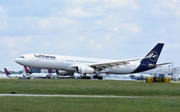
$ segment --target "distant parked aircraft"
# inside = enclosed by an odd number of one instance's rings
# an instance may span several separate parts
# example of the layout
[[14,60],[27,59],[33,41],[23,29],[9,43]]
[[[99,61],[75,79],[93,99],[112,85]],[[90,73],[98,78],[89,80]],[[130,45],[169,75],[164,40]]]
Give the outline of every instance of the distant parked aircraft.
[[4,69],[7,77],[12,78],[24,78],[27,77],[22,74],[11,74],[5,67]]
[[48,78],[48,74],[46,73],[33,73],[28,67],[24,66],[24,68],[25,74],[23,74],[32,78]]

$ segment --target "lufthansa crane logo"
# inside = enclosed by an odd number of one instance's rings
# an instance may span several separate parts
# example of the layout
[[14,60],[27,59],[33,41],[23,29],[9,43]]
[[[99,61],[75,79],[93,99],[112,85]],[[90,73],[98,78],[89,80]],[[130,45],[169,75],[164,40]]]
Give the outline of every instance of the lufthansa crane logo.
[[148,54],[151,55],[150,60],[154,62],[158,60],[158,53],[156,51],[152,51],[152,52]]

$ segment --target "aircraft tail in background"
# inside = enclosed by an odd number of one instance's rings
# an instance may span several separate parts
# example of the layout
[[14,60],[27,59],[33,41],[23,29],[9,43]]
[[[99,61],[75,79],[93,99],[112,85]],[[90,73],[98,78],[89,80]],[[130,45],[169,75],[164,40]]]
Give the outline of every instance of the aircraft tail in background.
[[4,70],[7,76],[9,77],[10,73],[11,74],[5,67]]
[[6,74],[7,77],[12,78],[20,78],[18,79],[23,78],[24,78],[24,75],[22,74],[11,74],[5,67],[4,70]]
[[25,73],[28,74],[32,74],[33,73],[28,67],[24,66]]
[[48,69],[48,73],[50,74],[54,73],[52,69]]

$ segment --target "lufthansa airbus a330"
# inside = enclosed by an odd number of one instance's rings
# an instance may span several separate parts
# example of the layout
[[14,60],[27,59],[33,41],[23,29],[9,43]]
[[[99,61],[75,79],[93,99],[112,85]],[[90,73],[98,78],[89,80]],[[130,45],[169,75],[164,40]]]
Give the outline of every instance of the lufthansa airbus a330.
[[170,64],[171,62],[166,63],[156,64],[160,55],[161,52],[164,45],[164,43],[159,43],[145,56],[146,57],[129,59],[119,60],[106,59],[92,58],[79,57],[69,56],[58,55],[46,54],[28,54],[22,55],[15,59],[16,60],[14,61],[23,66],[34,67],[32,68],[51,69],[56,70],[57,75],[72,75],[75,73],[83,74],[84,78],[87,78],[85,74],[95,74],[93,78],[103,79],[101,78],[103,77],[99,75],[102,73],[111,74],[128,74],[142,72],[148,70],[153,69],[159,66],[167,64]]

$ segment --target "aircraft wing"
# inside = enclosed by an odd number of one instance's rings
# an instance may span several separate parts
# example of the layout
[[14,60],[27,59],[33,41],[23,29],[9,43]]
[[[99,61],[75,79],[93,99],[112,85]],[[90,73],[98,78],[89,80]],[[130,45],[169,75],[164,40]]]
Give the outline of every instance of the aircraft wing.
[[89,66],[94,67],[100,69],[104,69],[114,67],[114,66],[125,65],[129,64],[130,61],[135,61],[143,59],[145,57],[141,58],[137,58],[131,59],[120,60],[116,60],[105,62],[94,63],[89,65]]
[[130,63],[128,62],[140,60],[147,58],[150,58],[154,55],[151,54],[145,57],[137,58],[130,59],[120,60],[115,60],[107,62],[94,63],[89,66],[94,67],[95,67],[99,69],[104,69],[112,67],[121,65],[125,65],[126,66],[128,64]]
[[[103,70],[104,69],[113,67],[121,65],[125,65],[125,67],[128,63],[129,65],[129,62],[133,61],[142,60],[143,59],[152,57],[152,55],[147,55],[149,56],[138,58],[129,59],[121,60],[114,60],[105,62],[91,63],[81,64],[82,65],[88,66],[91,67],[96,68],[100,70]],[[77,65],[71,65],[71,67],[75,67],[79,65],[79,64]]]
[[[126,67],[127,63],[128,65],[130,61],[135,61],[144,59],[145,58],[144,57],[140,57],[142,58],[127,59],[123,60],[116,60],[104,62],[93,63],[89,63],[77,64],[79,65],[75,64],[70,66],[73,67],[73,68],[79,66],[80,65],[87,66],[99,69],[99,70],[103,70],[104,69],[113,67],[121,65],[125,65]],[[150,58],[149,57],[145,57],[146,58]]]

